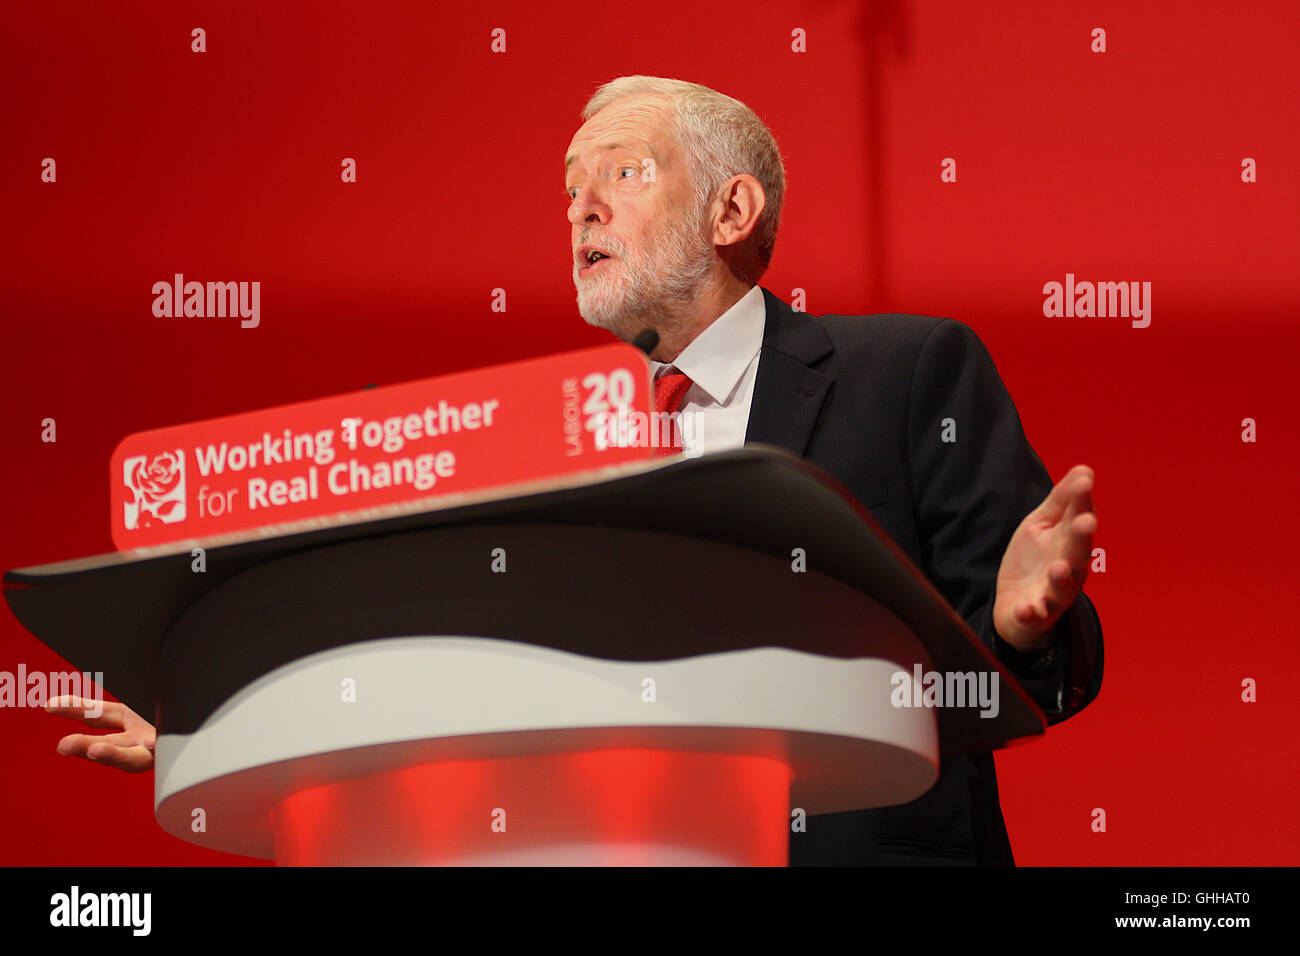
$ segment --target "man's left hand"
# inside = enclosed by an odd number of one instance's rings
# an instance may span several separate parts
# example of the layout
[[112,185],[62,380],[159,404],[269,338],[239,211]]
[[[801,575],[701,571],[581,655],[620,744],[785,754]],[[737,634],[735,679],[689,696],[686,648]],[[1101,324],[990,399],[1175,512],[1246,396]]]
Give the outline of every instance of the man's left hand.
[[1092,504],[1093,473],[1087,465],[1077,465],[1066,474],[1037,508],[1028,514],[1017,528],[1003,556],[997,576],[993,621],[995,630],[1005,642],[1024,652],[1040,651],[1050,643],[1050,631],[1080,592],[1090,567],[1092,540],[1099,523]]

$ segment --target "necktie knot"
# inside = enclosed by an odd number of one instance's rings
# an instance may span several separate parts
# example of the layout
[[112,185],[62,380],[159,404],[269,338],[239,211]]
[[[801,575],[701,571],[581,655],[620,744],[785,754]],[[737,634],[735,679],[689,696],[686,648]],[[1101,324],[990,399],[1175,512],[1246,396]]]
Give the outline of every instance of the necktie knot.
[[684,372],[670,372],[660,375],[655,382],[655,411],[659,413],[672,413],[680,411],[683,399],[693,382]]

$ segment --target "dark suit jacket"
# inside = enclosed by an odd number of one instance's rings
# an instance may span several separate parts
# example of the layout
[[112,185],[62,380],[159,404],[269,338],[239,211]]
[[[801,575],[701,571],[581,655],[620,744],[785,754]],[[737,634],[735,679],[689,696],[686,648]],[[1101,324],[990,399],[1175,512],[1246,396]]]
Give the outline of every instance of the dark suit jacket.
[[[849,489],[1017,678],[1054,724],[1084,708],[1099,692],[1103,663],[1100,621],[1090,600],[1081,593],[1054,629],[1055,643],[1046,653],[1023,655],[997,637],[991,619],[997,572],[1003,552],[1019,522],[1048,495],[1054,483],[1024,435],[1019,416],[986,348],[969,326],[951,319],[900,314],[816,317],[798,312],[764,288],[766,322],[746,440],[780,446],[817,464]],[[909,805],[810,817],[806,832],[790,834],[790,865],[1014,864],[1000,807],[992,753],[946,758],[935,786]],[[955,419],[956,442],[941,441],[942,420]]]

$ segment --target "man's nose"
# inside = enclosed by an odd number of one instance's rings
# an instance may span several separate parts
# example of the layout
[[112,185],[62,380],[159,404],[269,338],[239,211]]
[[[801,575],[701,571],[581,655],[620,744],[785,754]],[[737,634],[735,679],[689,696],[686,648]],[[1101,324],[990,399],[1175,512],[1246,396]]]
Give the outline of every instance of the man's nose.
[[568,217],[570,222],[576,225],[586,223],[599,222],[603,224],[608,224],[610,213],[609,207],[602,197],[598,195],[592,186],[584,184],[579,190],[568,208]]

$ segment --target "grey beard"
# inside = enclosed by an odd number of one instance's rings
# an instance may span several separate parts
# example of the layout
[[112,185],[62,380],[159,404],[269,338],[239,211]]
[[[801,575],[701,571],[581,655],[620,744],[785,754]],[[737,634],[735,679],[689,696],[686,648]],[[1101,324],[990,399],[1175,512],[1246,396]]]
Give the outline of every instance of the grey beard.
[[578,293],[579,311],[589,324],[609,330],[625,341],[630,341],[645,328],[652,328],[663,334],[677,326],[676,315],[694,300],[707,279],[712,263],[712,245],[702,238],[702,228],[690,226],[683,222],[673,224],[658,241],[661,245],[658,254],[651,253],[642,260],[622,260],[619,266],[632,273],[627,290],[620,301],[611,303],[607,297],[602,297],[601,307],[597,310],[592,302],[584,302],[583,292]]

